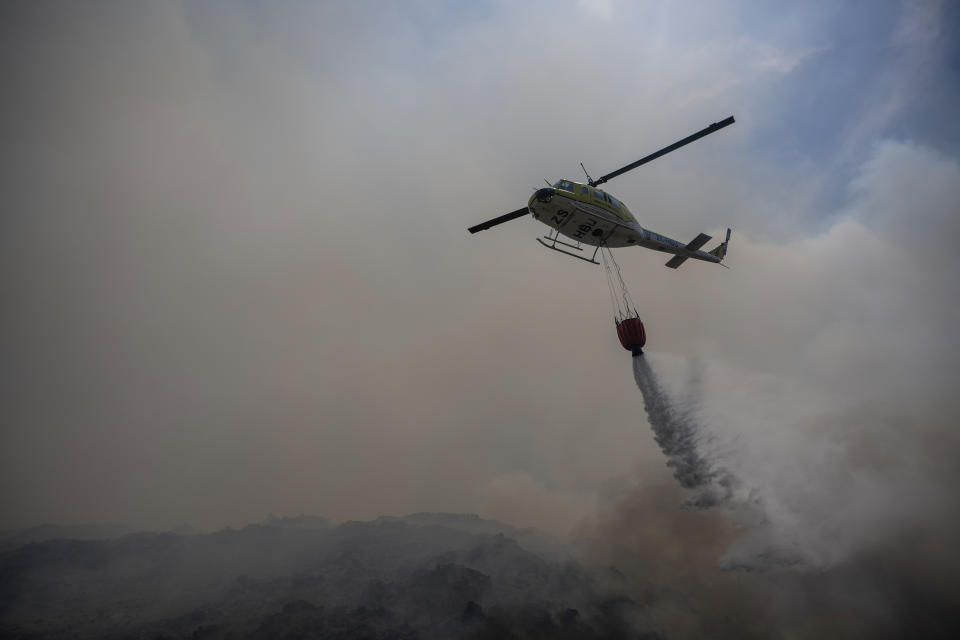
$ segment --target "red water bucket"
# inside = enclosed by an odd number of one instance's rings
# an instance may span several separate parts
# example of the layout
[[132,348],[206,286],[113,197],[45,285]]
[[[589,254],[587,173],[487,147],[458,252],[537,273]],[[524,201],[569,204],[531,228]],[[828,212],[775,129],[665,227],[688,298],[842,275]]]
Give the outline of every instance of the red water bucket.
[[624,348],[631,351],[634,356],[638,355],[642,352],[642,348],[645,344],[646,339],[645,330],[643,324],[639,317],[625,319],[617,323],[617,332],[619,340]]

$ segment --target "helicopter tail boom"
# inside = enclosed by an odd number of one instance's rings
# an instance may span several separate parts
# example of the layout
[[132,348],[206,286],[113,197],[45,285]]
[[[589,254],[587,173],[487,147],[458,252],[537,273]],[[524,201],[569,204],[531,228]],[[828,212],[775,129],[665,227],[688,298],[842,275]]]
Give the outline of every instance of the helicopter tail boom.
[[683,248],[687,253],[677,253],[664,265],[675,270],[689,258],[693,258],[718,263],[722,261],[726,254],[726,250],[730,235],[730,229],[728,228],[725,241],[712,250],[707,252],[698,250],[711,238],[708,234],[701,233]]

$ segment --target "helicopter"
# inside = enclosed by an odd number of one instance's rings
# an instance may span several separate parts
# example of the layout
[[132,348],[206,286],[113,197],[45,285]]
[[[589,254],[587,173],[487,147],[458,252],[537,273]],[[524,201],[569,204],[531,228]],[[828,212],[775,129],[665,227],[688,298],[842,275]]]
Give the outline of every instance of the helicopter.
[[[724,242],[708,252],[701,249],[712,237],[702,232],[686,244],[642,227],[624,204],[598,186],[614,178],[734,123],[734,117],[730,116],[643,158],[594,180],[583,168],[587,178],[586,183],[565,179],[559,180],[547,187],[536,189],[525,207],[468,228],[472,234],[530,214],[552,230],[536,240],[544,247],[598,265],[597,254],[602,249],[636,246],[673,254],[665,266],[676,269],[689,258],[720,264],[726,255],[731,231],[728,227]],[[583,244],[595,247],[590,259],[571,251],[583,252]],[[560,239],[561,235],[576,244]]]

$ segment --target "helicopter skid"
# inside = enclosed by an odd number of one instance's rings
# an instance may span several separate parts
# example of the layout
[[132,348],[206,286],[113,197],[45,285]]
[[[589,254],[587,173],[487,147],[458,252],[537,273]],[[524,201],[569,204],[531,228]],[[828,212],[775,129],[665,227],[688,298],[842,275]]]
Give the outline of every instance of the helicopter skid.
[[590,259],[570,252],[563,249],[557,248],[557,244],[569,247],[582,252],[582,248],[558,241],[553,237],[548,237],[546,238],[552,242],[548,243],[539,237],[535,239],[542,245],[547,248],[584,261],[597,265],[601,264],[595,260],[597,250]]

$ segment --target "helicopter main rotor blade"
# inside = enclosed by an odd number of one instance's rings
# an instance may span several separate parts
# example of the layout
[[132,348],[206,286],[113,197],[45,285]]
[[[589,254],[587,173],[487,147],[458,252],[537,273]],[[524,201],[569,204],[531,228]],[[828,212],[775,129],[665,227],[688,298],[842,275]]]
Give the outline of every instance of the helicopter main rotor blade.
[[707,127],[687,137],[641,159],[622,168],[593,180],[588,181],[591,186],[596,186],[604,183],[611,179],[660,157],[679,148],[697,140],[718,130],[734,123],[735,119],[731,116],[721,121],[714,123]]
[[472,234],[512,220],[523,216],[528,213],[528,209],[526,206],[522,208],[487,221],[469,228],[468,231]]

